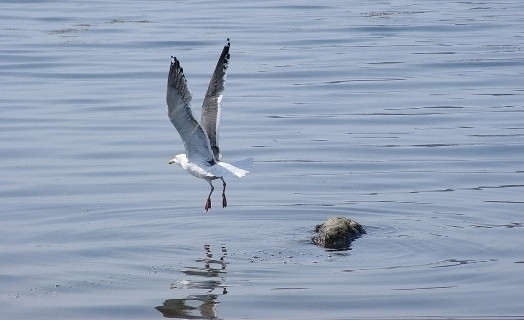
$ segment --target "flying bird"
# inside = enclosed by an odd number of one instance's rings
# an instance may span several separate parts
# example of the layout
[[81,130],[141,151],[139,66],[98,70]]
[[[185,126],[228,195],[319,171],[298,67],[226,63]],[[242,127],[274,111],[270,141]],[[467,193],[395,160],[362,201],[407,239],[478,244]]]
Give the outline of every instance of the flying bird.
[[[225,193],[226,185],[224,178],[229,176],[244,177],[249,171],[228,163],[220,161],[221,155],[218,136],[221,113],[221,104],[230,56],[230,41],[228,37],[227,42],[223,49],[209,84],[203,103],[200,124],[196,119],[192,112],[190,104],[192,96],[179,60],[173,56],[171,62],[167,85],[167,93],[166,98],[168,115],[171,122],[178,132],[184,144],[185,154],[179,154],[169,161],[169,164],[179,164],[185,171],[198,178],[206,180],[211,188],[204,207],[206,212],[211,208],[211,196],[214,190],[212,181],[220,179],[223,185],[222,198],[222,206],[227,207],[227,201]],[[249,158],[241,161],[236,165],[249,167],[253,159]]]

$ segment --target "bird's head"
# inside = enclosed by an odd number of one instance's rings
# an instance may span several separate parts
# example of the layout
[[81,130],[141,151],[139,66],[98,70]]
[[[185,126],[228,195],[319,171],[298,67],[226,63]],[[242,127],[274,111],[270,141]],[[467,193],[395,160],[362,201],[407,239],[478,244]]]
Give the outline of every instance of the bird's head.
[[170,164],[177,164],[182,165],[183,162],[187,159],[185,154],[178,154],[167,163]]

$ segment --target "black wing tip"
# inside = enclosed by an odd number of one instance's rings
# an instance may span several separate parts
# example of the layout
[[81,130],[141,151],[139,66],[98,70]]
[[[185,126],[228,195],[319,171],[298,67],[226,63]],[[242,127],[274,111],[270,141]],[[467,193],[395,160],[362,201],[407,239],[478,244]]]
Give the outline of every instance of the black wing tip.
[[172,62],[171,60],[171,65],[170,70],[171,72],[176,71],[182,75],[183,77],[183,69],[180,64],[179,60],[174,56],[171,56]]
[[[227,42],[225,46],[224,45],[223,53],[227,55],[229,55],[230,43],[230,38],[227,38]],[[229,56],[228,57],[229,59]]]
[[171,66],[176,68],[180,68],[180,63],[178,59],[174,56],[171,56],[172,61],[171,62]]
[[183,68],[181,66],[179,61],[175,56],[171,56],[171,61],[168,78],[168,85],[171,87],[176,88],[179,86],[179,82],[181,81],[185,81],[185,77]]
[[227,43],[224,47],[220,60],[224,59],[223,60],[223,69],[226,70],[228,66],[230,58],[230,52],[229,54],[230,44],[230,38],[227,38]]
[[[171,61],[170,74],[172,74],[176,71],[178,73],[180,73],[182,77],[186,77],[185,76],[183,72],[183,68],[180,65],[180,63],[176,56],[171,55]],[[222,56],[224,61],[223,65],[223,69],[226,70],[228,66],[230,57],[229,48],[230,50],[230,39],[228,36],[227,40],[227,44],[224,47],[222,54]]]

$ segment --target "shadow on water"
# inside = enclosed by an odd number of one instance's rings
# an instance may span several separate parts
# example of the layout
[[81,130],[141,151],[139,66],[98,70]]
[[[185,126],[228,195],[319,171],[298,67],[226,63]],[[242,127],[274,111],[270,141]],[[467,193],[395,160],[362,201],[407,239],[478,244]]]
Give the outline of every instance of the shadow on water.
[[163,317],[170,318],[199,319],[216,319],[218,316],[217,309],[219,295],[227,294],[227,287],[223,284],[227,264],[225,260],[227,254],[227,250],[225,246],[221,246],[220,259],[215,259],[210,245],[205,245],[205,258],[197,259],[196,262],[203,264],[196,267],[188,267],[180,271],[192,279],[179,280],[171,285],[171,289],[189,289],[198,293],[187,295],[183,298],[165,300],[161,306],[156,306],[155,309],[162,313]]

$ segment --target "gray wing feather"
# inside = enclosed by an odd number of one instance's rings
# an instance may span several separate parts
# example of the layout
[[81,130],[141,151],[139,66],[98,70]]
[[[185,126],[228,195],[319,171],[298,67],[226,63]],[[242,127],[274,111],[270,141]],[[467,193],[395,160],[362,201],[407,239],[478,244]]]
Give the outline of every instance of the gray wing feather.
[[171,64],[168,78],[166,100],[168,108],[168,115],[172,123],[180,135],[184,144],[186,154],[189,160],[195,162],[206,161],[210,163],[214,163],[214,156],[206,133],[194,117],[190,107],[190,103],[192,96],[182,69],[179,62],[176,58],[172,56],[173,60]]
[[213,74],[208,87],[202,108],[201,119],[201,125],[206,132],[209,139],[211,148],[213,152],[214,159],[219,160],[220,156],[220,152],[218,144],[218,136],[221,113],[221,106],[222,94],[225,87],[226,73],[229,63],[230,53],[229,55],[230,43],[228,38],[227,43],[224,47]]

